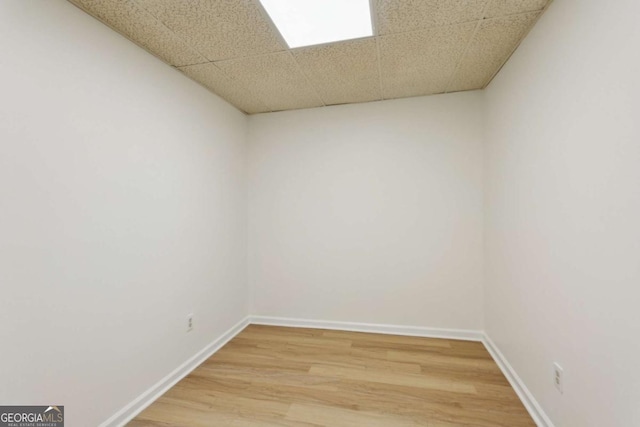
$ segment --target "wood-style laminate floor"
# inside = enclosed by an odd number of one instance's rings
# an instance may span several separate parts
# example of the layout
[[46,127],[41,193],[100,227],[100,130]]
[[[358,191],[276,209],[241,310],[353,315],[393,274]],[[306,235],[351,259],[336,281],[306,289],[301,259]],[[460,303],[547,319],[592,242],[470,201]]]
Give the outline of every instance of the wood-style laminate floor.
[[251,325],[129,423],[130,427],[170,426],[231,426],[379,427],[410,426],[453,427],[535,427],[534,423],[511,387],[483,345],[478,342],[321,330]]

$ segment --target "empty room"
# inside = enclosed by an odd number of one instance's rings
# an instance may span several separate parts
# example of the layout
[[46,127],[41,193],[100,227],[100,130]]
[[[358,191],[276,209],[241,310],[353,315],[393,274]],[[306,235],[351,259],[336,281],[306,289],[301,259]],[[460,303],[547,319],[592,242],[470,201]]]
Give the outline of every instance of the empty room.
[[417,427],[640,427],[640,1],[627,0],[0,0],[0,427]]

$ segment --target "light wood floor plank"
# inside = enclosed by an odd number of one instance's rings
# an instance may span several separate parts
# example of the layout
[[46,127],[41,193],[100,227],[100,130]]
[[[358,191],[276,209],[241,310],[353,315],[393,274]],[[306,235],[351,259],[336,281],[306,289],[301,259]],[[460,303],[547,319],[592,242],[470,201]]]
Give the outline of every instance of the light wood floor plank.
[[475,394],[477,389],[471,384],[434,377],[427,374],[423,375],[415,374],[413,375],[394,372],[384,372],[372,370],[367,370],[344,368],[318,364],[311,367],[309,373],[312,375],[328,377],[340,379],[348,379],[353,381],[370,382],[385,384],[415,387],[459,393],[466,393]]
[[135,427],[221,426],[238,427],[349,427],[356,426],[379,427],[535,427],[534,423],[482,343],[475,342],[301,328],[291,328],[251,325],[150,406],[128,425]]

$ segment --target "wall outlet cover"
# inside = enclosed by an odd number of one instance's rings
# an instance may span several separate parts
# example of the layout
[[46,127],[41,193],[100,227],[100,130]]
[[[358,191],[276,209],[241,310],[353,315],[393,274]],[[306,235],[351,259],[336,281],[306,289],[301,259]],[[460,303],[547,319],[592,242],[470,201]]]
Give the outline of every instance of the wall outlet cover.
[[562,395],[563,392],[563,379],[564,371],[562,367],[556,362],[553,366],[554,370],[554,384],[555,386]]

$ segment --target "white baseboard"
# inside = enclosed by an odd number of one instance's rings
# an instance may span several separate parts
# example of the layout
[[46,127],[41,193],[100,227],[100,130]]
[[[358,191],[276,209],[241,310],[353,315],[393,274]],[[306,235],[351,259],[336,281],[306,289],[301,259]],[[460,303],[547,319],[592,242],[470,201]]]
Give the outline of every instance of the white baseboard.
[[325,329],[386,334],[396,335],[426,337],[464,340],[475,341],[482,341],[484,337],[484,332],[477,330],[447,329],[423,327],[349,322],[286,318],[263,316],[250,316],[250,323],[254,324],[276,326],[299,327],[319,329]]
[[525,384],[498,348],[485,332],[483,343],[511,385],[538,427],[555,427],[551,421]]
[[130,421],[168,390],[216,352],[245,328],[249,323],[249,317],[247,317],[227,331],[221,336],[208,345],[161,380],[139,396],[100,425],[100,427],[110,427],[123,426]]

